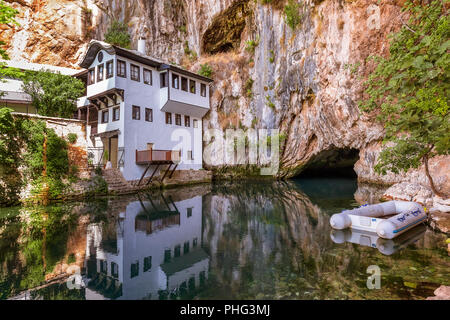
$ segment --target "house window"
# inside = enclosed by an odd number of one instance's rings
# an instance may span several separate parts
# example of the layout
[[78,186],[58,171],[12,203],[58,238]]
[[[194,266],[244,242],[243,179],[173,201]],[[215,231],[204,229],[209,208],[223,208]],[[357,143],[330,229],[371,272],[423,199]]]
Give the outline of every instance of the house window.
[[206,85],[202,83],[201,86],[201,95],[202,97],[206,97]]
[[106,62],[106,77],[107,79],[113,77],[114,75],[114,73],[113,68],[114,64],[113,60]]
[[91,85],[95,83],[95,69],[90,69],[88,72],[88,81],[87,85]]
[[133,106],[132,109],[132,119],[135,120],[140,120],[140,107],[138,106]]
[[176,122],[175,124],[179,126],[181,126],[181,116],[180,114],[176,114],[175,117],[175,122]]
[[187,159],[189,160],[193,160],[193,155],[192,151],[188,151],[187,154]]
[[139,83],[140,79],[140,67],[135,65],[131,64],[130,69],[131,70],[130,73],[131,80],[138,81]]
[[152,109],[148,108],[147,108],[145,110],[145,121],[149,122],[153,122],[153,114]]
[[179,76],[175,74],[172,74],[172,87],[175,89],[179,89]]
[[192,208],[187,208],[187,216],[189,219],[192,215]]
[[136,263],[131,264],[131,273],[130,277],[133,278],[139,275],[139,261],[134,262]]
[[101,272],[106,274],[107,272],[107,262],[104,260],[100,260],[100,270]]
[[167,249],[166,251],[165,249],[164,256],[164,263],[170,262],[171,258],[171,249]]
[[98,55],[98,60],[100,63],[104,60],[103,59],[104,56],[102,51],[100,51]]
[[193,241],[193,248],[197,247],[198,243],[198,238],[194,238]]
[[112,277],[117,278],[118,278],[119,274],[119,269],[118,265],[114,262],[111,262],[111,273]]
[[191,291],[195,290],[195,278],[194,276],[190,278],[188,282],[188,289]]
[[191,80],[189,81],[190,85],[190,92],[194,94],[196,93],[196,82],[193,80]]
[[186,116],[184,117],[185,121],[185,125],[186,127],[190,127],[190,117],[188,116]]
[[169,73],[165,72],[160,74],[160,87],[163,88],[168,86],[167,75]]
[[181,254],[181,245],[177,245],[176,247],[175,245],[174,252],[174,257],[179,257]]
[[188,90],[188,79],[183,77],[181,77],[181,88],[182,90],[187,92]]
[[184,254],[185,254],[189,253],[190,247],[189,241],[188,241],[184,243]]
[[200,285],[203,286],[205,284],[206,280],[206,273],[205,271],[201,271],[199,274]]
[[199,120],[195,119],[193,121],[193,126],[194,128],[198,128],[198,121]]
[[102,111],[102,123],[108,123],[109,119],[109,114],[108,110],[104,110],[106,111]]
[[126,63],[125,61],[117,60],[117,76],[122,77],[126,77]]
[[143,73],[144,79],[144,83],[150,85],[152,85],[152,71],[147,69],[144,69]]
[[146,272],[151,269],[152,265],[152,257],[150,256],[144,258],[144,272]]
[[102,64],[100,65],[98,65],[97,70],[97,82],[103,81],[104,73],[104,65]]
[[115,107],[117,108],[113,108],[113,121],[117,121],[120,120],[120,107]]
[[168,112],[166,112],[166,124],[172,124],[172,114]]

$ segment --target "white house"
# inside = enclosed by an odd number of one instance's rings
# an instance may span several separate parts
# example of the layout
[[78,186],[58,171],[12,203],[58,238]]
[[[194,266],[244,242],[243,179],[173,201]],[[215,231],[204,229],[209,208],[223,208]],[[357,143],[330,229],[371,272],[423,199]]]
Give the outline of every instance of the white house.
[[92,40],[80,65],[87,70],[76,75],[87,83],[86,96],[79,99],[78,108],[79,119],[88,121],[87,132],[92,141],[91,149],[99,162],[110,161],[113,168],[119,168],[126,180],[137,180],[146,175],[163,174],[177,170],[202,169],[202,119],[210,109],[209,96],[209,85],[213,80],[145,55],[145,40],[139,40],[138,51],[125,49],[102,42]]
[[86,274],[90,281],[86,293],[86,299],[101,299],[105,298],[122,300],[151,299],[170,298],[171,293],[178,295],[185,291],[198,289],[208,276],[209,264],[209,257],[202,247],[202,195],[173,202],[171,197],[150,198],[143,195],[141,199],[128,203],[124,212],[120,213],[117,220],[106,225],[94,224],[89,225],[88,229],[86,247]]

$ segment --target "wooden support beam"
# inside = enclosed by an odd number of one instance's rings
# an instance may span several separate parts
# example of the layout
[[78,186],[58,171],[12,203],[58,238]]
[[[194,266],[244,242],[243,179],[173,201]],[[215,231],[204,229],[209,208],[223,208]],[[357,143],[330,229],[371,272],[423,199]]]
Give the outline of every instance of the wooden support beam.
[[164,180],[166,176],[172,165],[173,164],[169,164],[169,165],[164,174],[161,180],[160,179],[161,184]]
[[154,176],[160,165],[158,164],[154,171],[153,172],[149,180],[148,180],[146,185],[148,185],[152,180]]
[[145,176],[145,175],[150,167],[150,163],[146,168],[141,177],[137,185],[138,186],[140,185]]
[[171,179],[173,174],[176,169],[178,165],[178,163],[176,163],[175,166],[171,172],[170,176],[169,174],[169,179]]

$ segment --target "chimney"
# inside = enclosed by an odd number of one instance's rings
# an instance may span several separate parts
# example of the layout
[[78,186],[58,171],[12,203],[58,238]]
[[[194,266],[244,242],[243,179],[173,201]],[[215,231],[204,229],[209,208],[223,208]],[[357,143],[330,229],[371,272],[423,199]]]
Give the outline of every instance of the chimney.
[[138,46],[137,51],[145,55],[147,54],[146,49],[146,39],[142,37],[140,37],[138,41]]

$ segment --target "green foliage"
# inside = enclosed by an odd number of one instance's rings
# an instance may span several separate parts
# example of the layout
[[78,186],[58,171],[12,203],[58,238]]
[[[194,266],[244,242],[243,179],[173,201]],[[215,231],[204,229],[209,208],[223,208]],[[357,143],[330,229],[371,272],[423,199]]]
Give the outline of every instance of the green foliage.
[[254,80],[251,78],[250,78],[246,81],[245,85],[245,89],[248,97],[251,98],[253,97],[253,93],[252,89],[253,89]]
[[273,50],[270,50],[271,57],[270,55],[269,59],[270,63],[274,63],[275,59],[275,54]]
[[[12,25],[20,25],[16,22],[15,17],[19,12],[13,8],[7,5],[4,1],[0,1],[0,24],[5,24],[9,26]],[[0,47],[0,57],[6,60],[9,59],[8,55],[6,52],[6,50]],[[0,42],[0,46],[5,46],[6,44],[5,42],[1,41]]]
[[207,63],[200,65],[200,69],[198,73],[198,74],[209,78],[212,76],[213,72],[212,68]]
[[[5,25],[8,27],[15,26],[20,25],[16,22],[15,17],[19,12],[13,8],[9,6],[3,1],[0,0],[0,25]],[[10,77],[13,78],[19,78],[22,74],[18,69],[7,67],[5,63],[0,63],[0,83],[2,78]],[[4,47],[7,44],[3,41],[0,41],[0,58],[5,60],[9,60],[9,57]],[[3,95],[0,91],[0,97]]]
[[275,105],[272,101],[270,96],[268,94],[266,97],[266,102],[269,107],[273,110],[275,111]]
[[[55,133],[53,129],[46,128],[45,122],[39,121],[26,120],[23,124],[23,129],[25,133],[27,147],[23,157],[25,165],[25,174],[28,181],[32,182],[33,186],[33,193],[38,194],[42,191],[44,183],[48,185],[50,198],[59,198],[63,193],[66,186],[62,179],[68,178],[69,172],[68,146],[66,141]],[[47,140],[47,147],[45,151],[47,156],[46,177],[43,176],[44,170],[44,146],[45,136]]]
[[77,142],[77,138],[78,138],[76,133],[69,133],[67,136],[67,138],[70,144],[75,144]]
[[255,49],[259,44],[259,37],[258,37],[254,40],[250,40],[246,41],[246,48],[245,48],[249,53],[254,54],[255,50]]
[[378,121],[383,124],[386,130],[385,142],[391,142],[389,146],[382,151],[376,169],[379,173],[406,171],[410,168],[416,168],[436,154],[443,155],[449,154],[450,142],[449,112],[448,108],[450,79],[450,59],[449,55],[450,43],[450,22],[444,6],[444,1],[433,1],[429,4],[418,6],[412,1],[406,1],[405,10],[411,15],[407,24],[391,38],[389,58],[377,57],[371,57],[377,64],[376,68],[366,81],[365,98],[360,104],[360,108],[366,112],[374,112],[377,116]]
[[39,114],[46,116],[60,117],[67,118],[72,118],[73,114],[76,110],[76,103],[78,98],[83,95],[85,89],[82,81],[75,78],[57,73],[53,73],[48,71],[41,71],[37,72],[26,72],[23,81],[22,89],[32,97],[32,104],[37,110]]
[[11,113],[14,110],[7,108],[0,108],[0,205],[8,205],[16,203],[19,199],[19,195],[22,184],[22,178],[18,170],[20,164],[21,148],[24,146],[21,138],[21,131],[22,121],[16,121]]
[[294,31],[301,22],[303,17],[301,13],[300,12],[301,7],[301,3],[297,2],[297,0],[289,0],[287,5],[284,7],[284,11],[287,25]]
[[127,24],[121,21],[115,20],[114,20],[109,27],[105,35],[105,41],[110,44],[129,49],[131,48],[131,40],[130,36],[128,32],[128,28]]

